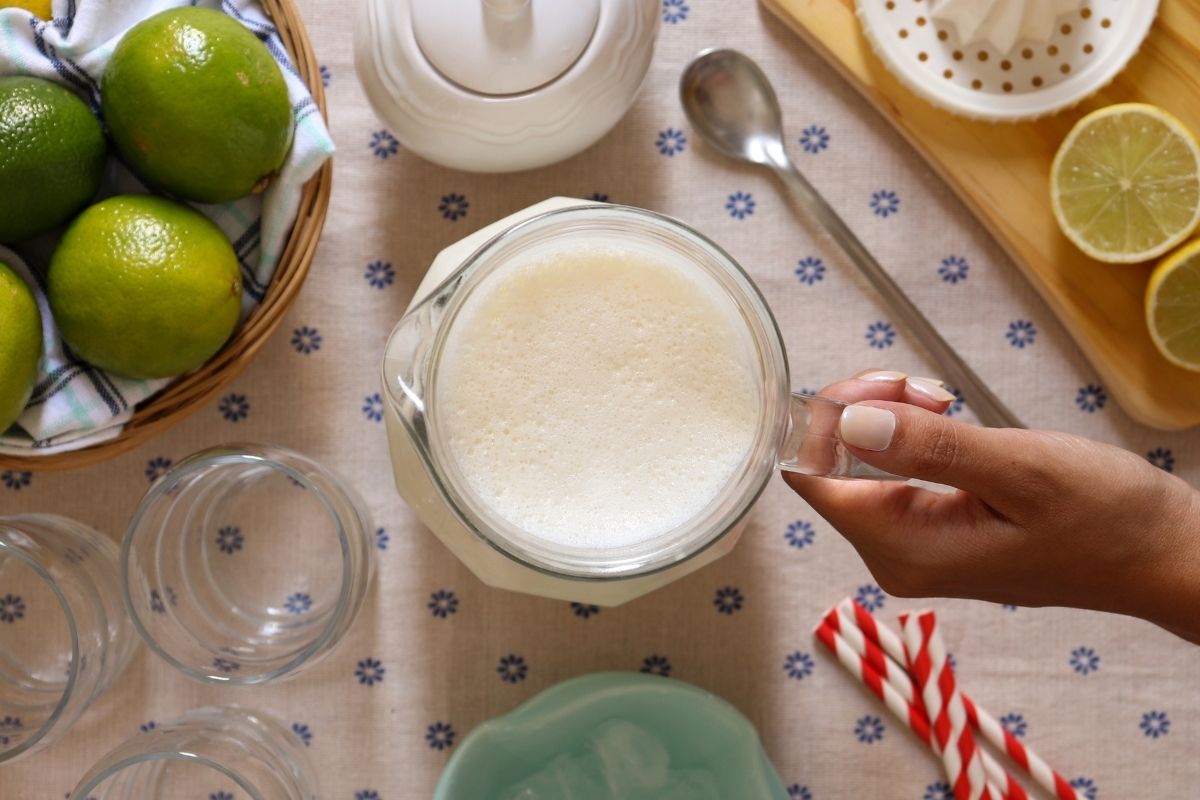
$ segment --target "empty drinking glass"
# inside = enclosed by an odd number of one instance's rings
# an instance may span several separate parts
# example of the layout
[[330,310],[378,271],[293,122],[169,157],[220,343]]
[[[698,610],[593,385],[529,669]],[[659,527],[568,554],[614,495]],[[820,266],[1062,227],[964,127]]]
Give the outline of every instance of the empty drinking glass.
[[192,800],[197,797],[248,798],[255,800],[315,800],[318,791],[316,777],[298,739],[283,724],[267,715],[235,707],[210,707],[191,711],[175,721],[131,738],[107,754],[83,778],[70,795],[71,800],[127,800],[149,798],[156,800]]
[[33,752],[55,742],[113,682],[129,662],[137,642],[122,604],[118,583],[117,546],[102,534],[74,520],[50,514],[26,514],[0,518],[0,763]]
[[134,513],[120,553],[122,590],[135,628],[155,652],[189,676],[204,681],[234,684],[257,684],[295,673],[328,653],[350,628],[367,592],[373,569],[373,526],[363,501],[351,487],[304,455],[274,445],[236,444],[207,449],[181,461],[153,485]]

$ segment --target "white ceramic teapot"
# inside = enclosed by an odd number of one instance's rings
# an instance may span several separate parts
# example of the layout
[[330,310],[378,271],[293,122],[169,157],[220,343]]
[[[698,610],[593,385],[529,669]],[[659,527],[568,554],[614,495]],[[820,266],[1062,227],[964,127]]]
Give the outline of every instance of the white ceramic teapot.
[[361,0],[355,34],[356,68],[371,105],[405,147],[424,158],[444,166],[478,172],[504,172],[530,169],[560,161],[592,145],[618,122],[631,105],[648,71],[661,18],[660,0]]

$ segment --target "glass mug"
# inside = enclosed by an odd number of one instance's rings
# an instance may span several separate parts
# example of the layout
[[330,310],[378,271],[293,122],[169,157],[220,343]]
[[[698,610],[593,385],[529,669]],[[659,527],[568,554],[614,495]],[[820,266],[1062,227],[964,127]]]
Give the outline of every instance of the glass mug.
[[[608,605],[619,604],[685,575],[733,548],[747,514],[776,469],[834,477],[888,477],[856,459],[845,448],[837,433],[843,403],[793,392],[783,343],[772,313],[752,280],[726,252],[702,235],[676,220],[643,209],[555,198],[505,219],[446,249],[432,265],[412,304],[389,338],[383,361],[385,416],[397,488],[425,523],[473,572],[490,585],[561,599]],[[429,398],[435,388],[442,344],[465,300],[496,267],[520,257],[572,242],[611,246],[693,266],[711,278],[735,306],[752,339],[761,409],[753,442],[741,465],[717,497],[697,516],[667,533],[625,547],[595,548],[561,545],[521,532],[486,506],[459,473]]]
[[0,763],[36,752],[60,738],[102,693],[113,684],[132,658],[137,641],[122,603],[119,589],[116,544],[101,533],[69,518],[51,514],[24,514],[0,518]]
[[68,797],[72,800],[193,800],[197,798],[250,798],[254,800],[316,800],[319,796],[317,776],[300,740],[280,721],[266,714],[234,706],[196,708],[174,721],[132,737],[108,753],[86,773]]

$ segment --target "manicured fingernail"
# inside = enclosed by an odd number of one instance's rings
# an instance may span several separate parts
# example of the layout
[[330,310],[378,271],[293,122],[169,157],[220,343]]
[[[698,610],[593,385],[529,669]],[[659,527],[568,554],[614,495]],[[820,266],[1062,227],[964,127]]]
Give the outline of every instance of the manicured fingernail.
[[915,391],[927,397],[936,402],[950,402],[955,400],[955,396],[938,384],[933,382],[931,379],[911,377],[907,381],[907,385]]
[[928,382],[933,383],[941,387],[945,387],[945,383],[943,380],[935,378],[925,377],[916,376],[914,379]]
[[873,382],[897,382],[905,380],[907,376],[902,372],[883,370],[871,370],[855,377],[859,380]]
[[850,445],[873,451],[883,451],[890,445],[896,427],[896,417],[891,411],[870,406],[850,405],[843,410],[840,420],[840,432],[842,440]]

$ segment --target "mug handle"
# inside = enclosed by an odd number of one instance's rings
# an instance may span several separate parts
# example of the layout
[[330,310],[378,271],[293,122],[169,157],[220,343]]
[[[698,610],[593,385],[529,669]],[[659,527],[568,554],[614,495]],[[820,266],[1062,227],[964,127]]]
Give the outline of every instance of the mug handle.
[[876,468],[860,460],[846,448],[838,433],[841,415],[847,404],[832,399],[808,394],[792,393],[790,397],[787,431],[777,457],[777,466],[780,470],[813,476],[854,479],[897,480],[908,480]]

